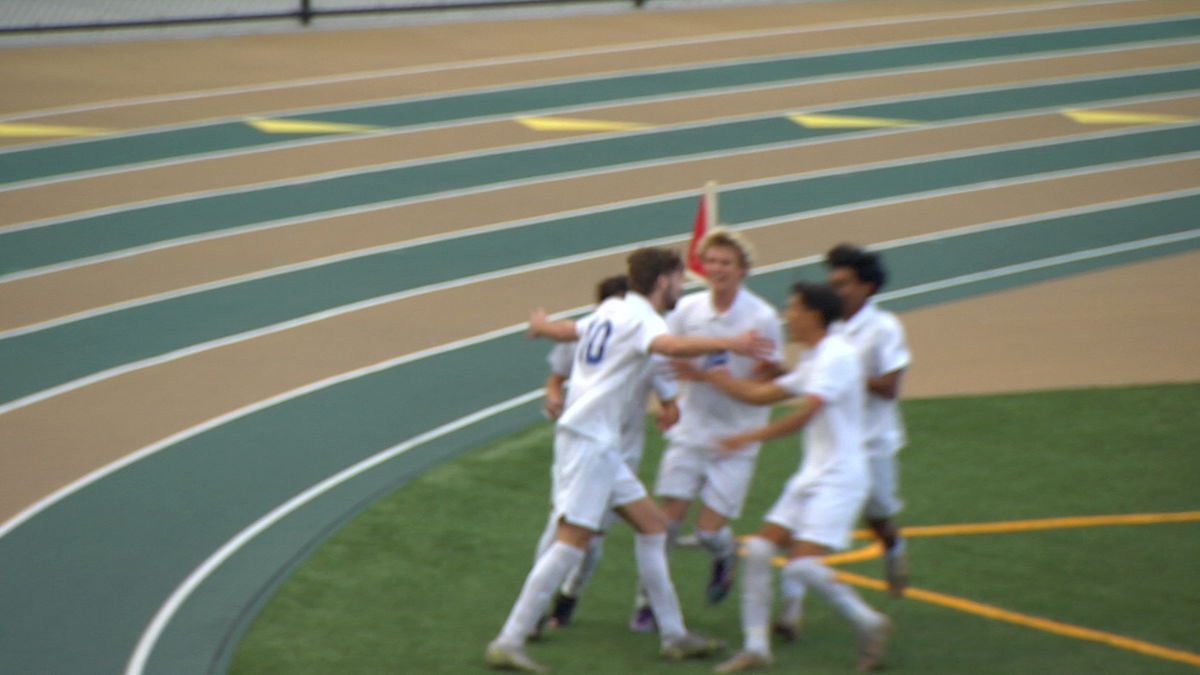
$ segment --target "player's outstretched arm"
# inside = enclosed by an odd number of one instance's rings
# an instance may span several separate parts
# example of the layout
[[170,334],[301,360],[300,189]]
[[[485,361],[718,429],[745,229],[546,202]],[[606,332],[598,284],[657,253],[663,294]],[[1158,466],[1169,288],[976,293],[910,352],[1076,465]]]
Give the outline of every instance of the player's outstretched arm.
[[823,400],[818,396],[806,393],[797,409],[768,423],[767,425],[718,440],[719,444],[726,450],[735,451],[751,443],[765,441],[794,433],[804,427],[823,404]]
[[671,334],[660,334],[650,342],[650,351],[676,358],[687,358],[713,352],[730,351],[755,358],[765,358],[771,354],[775,343],[752,330],[730,337],[715,337],[695,335],[684,336]]
[[544,310],[540,308],[531,313],[526,333],[529,338],[545,337],[560,342],[570,342],[578,339],[576,331],[575,321],[568,319],[552,321],[548,319]]
[[779,402],[795,397],[791,392],[772,381],[765,381],[754,378],[736,378],[723,366],[702,370],[690,361],[676,360],[671,363],[677,378],[683,380],[705,382],[738,400],[757,405],[765,405]]

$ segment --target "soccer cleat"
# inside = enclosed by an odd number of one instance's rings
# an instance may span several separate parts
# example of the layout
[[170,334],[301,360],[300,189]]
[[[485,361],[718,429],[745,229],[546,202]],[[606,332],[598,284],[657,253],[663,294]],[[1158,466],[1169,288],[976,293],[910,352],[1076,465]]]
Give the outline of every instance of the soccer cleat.
[[679,536],[674,543],[676,547],[695,548],[701,545],[699,537],[694,531],[687,534]]
[[739,652],[729,659],[716,666],[713,672],[724,673],[739,672],[767,668],[774,665],[774,660],[771,655],[753,651],[745,650]]
[[906,553],[902,543],[888,550],[885,554],[885,576],[890,594],[895,597],[902,597],[908,584],[909,577]]
[[736,556],[731,556],[713,561],[711,578],[706,590],[706,596],[709,604],[716,604],[725,598],[733,586],[736,568]]
[[488,646],[485,652],[485,661],[487,665],[495,669],[512,670],[537,673],[546,673],[546,668],[535,662],[525,654],[523,646],[519,645],[507,645],[494,640]]
[[801,621],[791,622],[779,617],[772,622],[772,630],[775,635],[779,636],[782,641],[790,643],[799,640],[803,631]]
[[548,623],[549,627],[554,628],[563,627],[569,624],[577,599],[576,597],[568,596],[559,591],[554,596],[553,608],[550,614]]
[[724,643],[717,639],[704,636],[689,631],[680,637],[663,643],[660,650],[660,655],[663,659],[675,661],[696,658],[706,658],[724,647]]
[[877,620],[869,627],[859,629],[858,658],[856,670],[864,672],[881,669],[888,638],[893,628],[890,620],[884,614],[877,614]]
[[630,630],[636,632],[652,632],[657,630],[657,623],[652,609],[648,606],[641,606],[636,609],[630,621],[629,626]]

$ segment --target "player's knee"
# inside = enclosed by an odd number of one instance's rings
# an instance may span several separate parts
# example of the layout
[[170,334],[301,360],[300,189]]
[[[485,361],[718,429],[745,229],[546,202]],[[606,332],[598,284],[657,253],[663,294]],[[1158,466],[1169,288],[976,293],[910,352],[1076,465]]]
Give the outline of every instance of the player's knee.
[[769,540],[755,536],[751,536],[745,542],[745,555],[748,562],[765,562],[769,563],[776,551],[776,547]]

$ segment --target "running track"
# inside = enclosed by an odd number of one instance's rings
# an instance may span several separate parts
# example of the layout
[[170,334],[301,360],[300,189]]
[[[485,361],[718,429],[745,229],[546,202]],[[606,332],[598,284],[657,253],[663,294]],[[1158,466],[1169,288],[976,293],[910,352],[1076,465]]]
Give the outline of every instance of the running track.
[[0,530],[0,672],[219,673],[253,613],[295,562],[347,518],[424,467],[534,419],[544,347],[522,340],[520,323],[536,303],[557,311],[579,310],[593,282],[639,245],[682,242],[703,182],[719,180],[721,216],[758,244],[761,262],[751,286],[778,303],[790,280],[817,275],[816,255],[841,239],[884,246],[896,276],[887,302],[900,310],[1197,248],[1200,189],[1200,16],[1188,2],[1146,1],[1091,3],[857,3],[647,14],[620,40],[575,26],[574,46],[327,75],[307,80],[160,95],[98,96],[32,110],[9,104],[0,116],[0,436],[5,479]]

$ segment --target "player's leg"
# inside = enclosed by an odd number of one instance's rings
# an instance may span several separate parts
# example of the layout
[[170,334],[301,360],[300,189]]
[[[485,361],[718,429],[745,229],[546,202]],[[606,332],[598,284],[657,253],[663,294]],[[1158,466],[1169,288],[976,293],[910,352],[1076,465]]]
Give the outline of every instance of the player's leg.
[[899,496],[898,483],[898,465],[893,454],[887,453],[868,456],[868,464],[871,474],[871,488],[864,511],[864,519],[884,548],[884,572],[890,593],[897,597],[902,596],[908,584],[909,575],[905,542],[895,515],[902,509],[903,503]]
[[720,602],[728,593],[733,584],[736,567],[736,538],[727,523],[740,515],[753,474],[756,457],[755,448],[749,448],[733,455],[710,450],[705,468],[703,484],[700,490],[701,508],[697,517],[696,532],[701,544],[710,554],[712,561],[710,580],[706,588],[706,597],[710,603]]
[[772,559],[784,544],[790,540],[790,531],[784,525],[766,521],[757,533],[747,538],[744,544],[745,552],[742,565],[741,608],[741,622],[743,634],[743,649],[729,659],[716,667],[716,672],[735,672],[766,667],[773,663],[769,639],[770,622],[769,618],[772,599]]
[[489,645],[485,653],[485,659],[489,666],[500,668],[510,668],[541,673],[541,666],[532,661],[524,652],[524,641],[533,630],[554,589],[558,586],[569,571],[580,563],[593,531],[560,520],[558,532],[554,541],[538,559],[529,573],[515,602],[499,634]]
[[666,551],[666,533],[667,519],[657,505],[647,496],[622,502],[616,511],[635,528],[635,556],[641,585],[648,597],[659,627],[663,657],[677,659],[708,656],[720,648],[720,643],[687,631],[668,567]]
[[581,562],[590,539],[598,531],[616,483],[619,468],[624,466],[616,453],[588,439],[561,429],[555,438],[555,461],[552,473],[552,498],[557,525],[555,539],[539,557],[528,574],[516,601],[498,636],[490,643],[485,653],[485,662],[494,667],[537,671],[540,667],[524,654],[524,642],[535,627],[553,592],[562,582],[568,573]]
[[605,539],[605,534],[617,515],[611,509],[605,515],[601,525],[601,531],[591,538],[581,563],[569,573],[554,598],[546,625],[551,628],[563,627],[569,623],[579,596],[593,573],[602,555]]
[[[694,496],[698,493],[703,476],[703,467],[692,448],[672,442],[665,450],[660,464],[654,491],[660,497],[662,513],[666,516],[667,555],[670,554]],[[635,599],[629,626],[631,630],[642,632],[654,631],[658,626],[649,598],[644,589],[639,587]]]
[[813,590],[826,600],[835,610],[854,625],[859,638],[859,653],[858,668],[864,670],[878,667],[892,626],[886,616],[870,607],[852,587],[836,579],[833,571],[820,558],[834,550],[843,549],[849,544],[853,525],[865,499],[865,488],[857,486],[822,486],[814,487],[806,504],[803,521],[798,523],[793,534],[795,538],[789,552],[789,560],[782,572],[793,583]]

